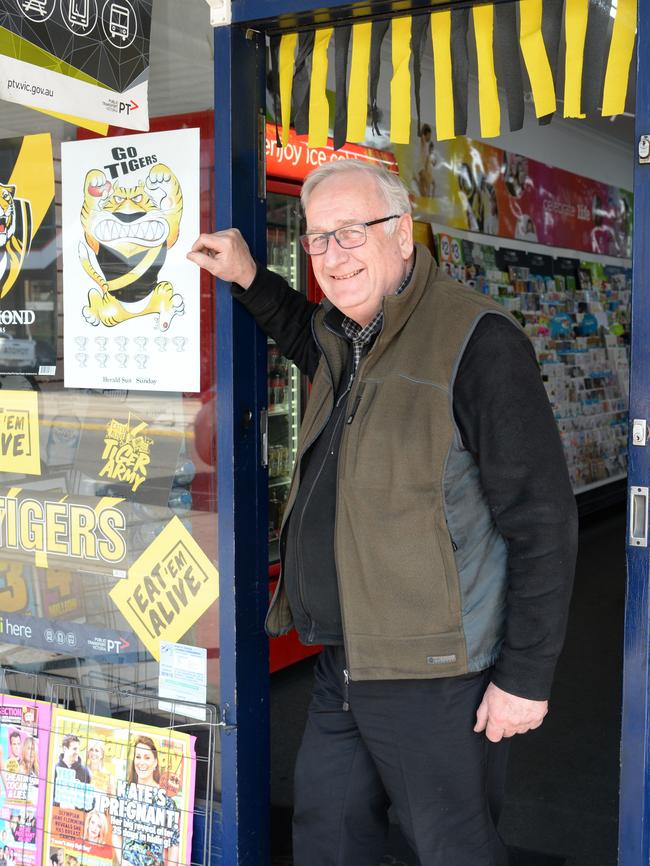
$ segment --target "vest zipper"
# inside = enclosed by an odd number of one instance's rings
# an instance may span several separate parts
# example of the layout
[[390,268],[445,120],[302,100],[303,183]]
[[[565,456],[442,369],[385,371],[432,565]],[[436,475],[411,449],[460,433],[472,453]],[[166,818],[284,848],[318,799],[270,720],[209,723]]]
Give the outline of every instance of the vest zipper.
[[346,424],[348,425],[352,424],[360,403],[362,395],[358,393],[351,410],[346,420]]
[[[347,630],[343,594],[341,590],[340,572],[337,560],[338,518],[339,510],[337,506],[335,513],[334,542],[334,558],[340,605],[344,652],[347,664],[349,664],[348,660],[346,640]],[[380,333],[368,353],[361,358],[355,374],[351,389],[354,394],[353,408],[346,425],[351,424],[358,407],[361,397],[358,392],[362,372],[366,364],[366,360],[371,352],[376,346]],[[340,468],[343,462],[342,458],[347,445],[345,427],[342,432],[336,471],[336,501],[338,506],[338,495],[340,476]],[[349,709],[348,695],[349,671],[346,667],[344,671],[345,699],[343,705],[344,710]]]
[[[285,536],[285,530],[289,516],[293,510],[293,503],[291,509],[287,510],[284,515],[279,540],[280,564],[281,568],[278,580],[265,620],[266,623],[276,603],[283,588],[283,569],[284,553],[286,537]],[[323,350],[322,346],[316,334],[312,315],[311,326],[312,336],[322,356],[324,357],[333,391],[333,378],[332,369],[327,355]],[[302,458],[310,446],[318,437],[325,428],[331,415],[331,411],[324,422],[321,426],[315,436],[312,437],[308,444],[304,443],[300,453],[297,455],[296,464],[298,467]]]
[[350,707],[349,702],[349,685],[350,679],[348,670],[344,668],[343,672],[344,680],[344,699],[342,705],[342,711],[349,711]]
[[302,511],[299,516],[299,521],[296,534],[296,547],[295,552],[298,565],[298,591],[300,602],[304,612],[308,617],[310,624],[310,628],[307,640],[307,644],[313,644],[315,635],[315,624],[305,603],[304,584],[304,572],[302,558],[300,551],[300,546],[297,542],[301,533],[306,508],[310,500],[312,494],[322,472],[343,417],[342,413],[335,425],[323,460],[314,479],[310,489],[304,502]]

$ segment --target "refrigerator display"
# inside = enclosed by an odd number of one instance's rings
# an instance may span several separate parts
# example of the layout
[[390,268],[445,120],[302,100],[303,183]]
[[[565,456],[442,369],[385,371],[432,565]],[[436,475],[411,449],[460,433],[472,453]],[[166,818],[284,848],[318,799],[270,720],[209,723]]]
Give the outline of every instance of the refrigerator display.
[[[282,355],[278,346],[269,337],[268,344],[268,421],[269,435],[268,460],[269,490],[269,559],[272,564],[279,560],[279,532],[289,490],[289,486],[297,451],[301,406],[302,377],[295,365]],[[298,199],[287,194],[269,193],[267,201],[267,259],[269,268],[284,277],[294,290],[306,292],[306,281],[300,265],[299,247],[300,221]]]

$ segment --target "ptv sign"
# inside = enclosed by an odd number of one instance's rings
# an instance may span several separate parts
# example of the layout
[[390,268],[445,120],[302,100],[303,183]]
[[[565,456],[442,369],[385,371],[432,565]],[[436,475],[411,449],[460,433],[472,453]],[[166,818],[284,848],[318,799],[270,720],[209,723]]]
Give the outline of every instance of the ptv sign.
[[131,111],[134,111],[141,106],[132,99],[130,99],[129,102],[120,101],[118,110],[120,114],[127,113],[125,114],[130,115]]

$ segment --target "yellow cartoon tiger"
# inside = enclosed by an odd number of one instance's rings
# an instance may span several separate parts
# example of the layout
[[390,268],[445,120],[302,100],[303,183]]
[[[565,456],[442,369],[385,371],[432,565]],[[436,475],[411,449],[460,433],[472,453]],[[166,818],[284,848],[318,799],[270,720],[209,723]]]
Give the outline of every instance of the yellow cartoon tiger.
[[146,179],[131,187],[111,183],[100,169],[93,169],[87,173],[84,184],[84,201],[80,216],[87,244],[79,243],[79,256],[83,268],[96,284],[88,293],[88,304],[82,311],[85,318],[92,325],[103,324],[110,327],[135,317],[154,314],[156,326],[161,330],[167,330],[174,316],[184,314],[184,303],[180,294],[175,294],[171,282],[158,280],[158,274],[164,263],[167,251],[177,242],[183,207],[182,191],[173,170],[162,164],[152,166]]
[[30,202],[16,197],[16,186],[0,184],[0,299],[4,298],[9,292],[15,283],[31,246],[32,234],[32,220]]

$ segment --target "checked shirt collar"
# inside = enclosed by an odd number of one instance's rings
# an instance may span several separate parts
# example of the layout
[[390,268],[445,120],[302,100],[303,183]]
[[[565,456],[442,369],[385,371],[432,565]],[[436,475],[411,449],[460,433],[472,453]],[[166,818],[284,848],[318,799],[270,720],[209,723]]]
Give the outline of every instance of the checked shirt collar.
[[[341,327],[345,335],[350,341],[352,345],[353,359],[352,378],[355,375],[363,353],[364,348],[377,333],[381,330],[383,323],[383,310],[380,310],[376,316],[366,325],[363,327],[347,316],[343,317],[341,323]],[[400,295],[406,288],[411,278],[414,266],[414,262],[405,278],[394,293],[396,295]]]

